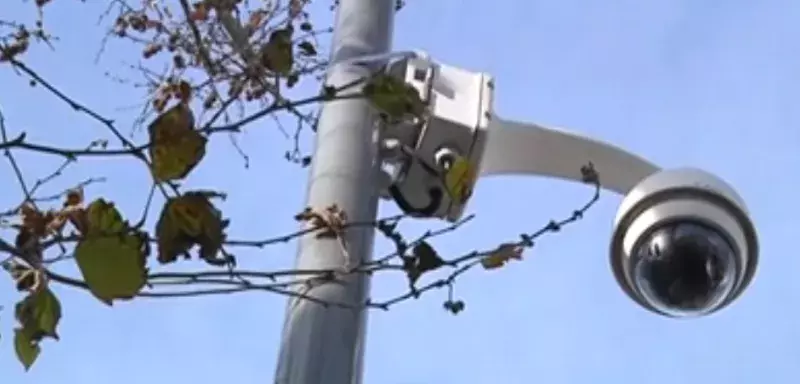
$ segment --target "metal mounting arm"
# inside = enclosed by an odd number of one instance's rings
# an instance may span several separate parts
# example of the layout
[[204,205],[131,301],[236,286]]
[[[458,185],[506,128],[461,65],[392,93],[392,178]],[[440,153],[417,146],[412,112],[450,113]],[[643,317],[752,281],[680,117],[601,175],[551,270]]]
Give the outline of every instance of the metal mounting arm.
[[601,187],[625,195],[638,183],[646,177],[660,170],[657,166],[642,158],[610,144],[577,134],[553,128],[547,128],[533,124],[502,120],[495,116],[490,123],[488,137],[481,164],[480,177],[504,174],[522,174],[548,176],[573,181],[582,181],[581,167],[591,162],[600,174]]

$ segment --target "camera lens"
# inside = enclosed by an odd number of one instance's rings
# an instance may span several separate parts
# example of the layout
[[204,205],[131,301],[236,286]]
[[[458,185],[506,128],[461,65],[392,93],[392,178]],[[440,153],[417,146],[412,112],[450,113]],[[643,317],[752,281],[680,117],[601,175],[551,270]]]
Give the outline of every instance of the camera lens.
[[673,317],[687,317],[704,315],[718,308],[731,293],[738,277],[736,254],[729,242],[718,231],[699,223],[683,222],[665,225],[653,231],[636,249],[631,261],[634,283],[639,295],[658,310]]

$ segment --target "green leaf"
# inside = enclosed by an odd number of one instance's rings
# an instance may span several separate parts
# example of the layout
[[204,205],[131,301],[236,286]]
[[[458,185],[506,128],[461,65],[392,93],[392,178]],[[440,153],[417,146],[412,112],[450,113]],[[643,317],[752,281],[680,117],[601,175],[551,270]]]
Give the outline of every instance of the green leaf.
[[21,329],[15,329],[14,341],[15,351],[18,359],[22,364],[26,371],[29,370],[38,357],[41,351],[41,349],[37,343],[31,340],[30,336],[26,332]]
[[82,275],[89,289],[95,296],[106,304],[111,305],[114,299],[132,299],[145,286],[147,274],[146,261],[149,251],[145,234],[130,230],[112,203],[108,203],[100,198],[88,206],[88,231],[75,248],[75,258]]
[[40,342],[45,336],[58,340],[57,327],[61,317],[61,307],[59,299],[46,287],[40,290],[32,292],[15,305],[15,316],[20,325],[15,331],[14,340],[15,350],[19,360],[28,371],[41,352]]
[[75,252],[75,257],[83,277],[91,292],[104,303],[111,305],[114,299],[121,299],[125,300],[134,298],[145,285],[147,277],[145,242],[142,236],[137,234],[122,235],[86,238],[77,245]]
[[300,24],[300,29],[303,31],[308,32],[312,31],[313,27],[309,22],[304,22]]
[[15,315],[23,329],[33,342],[37,342],[46,336],[58,340],[57,327],[62,315],[61,305],[58,299],[48,287],[44,289],[31,293],[16,305],[15,310]]
[[97,199],[91,203],[86,209],[87,223],[88,221],[87,235],[117,234],[123,232],[126,226],[121,215],[115,207],[113,203],[105,201],[104,199]]
[[402,80],[388,74],[380,74],[372,77],[364,87],[363,92],[370,102],[379,110],[387,115],[390,119],[395,120],[400,119],[407,115],[417,116],[421,116],[424,110],[425,106],[418,91],[413,87],[407,84]]

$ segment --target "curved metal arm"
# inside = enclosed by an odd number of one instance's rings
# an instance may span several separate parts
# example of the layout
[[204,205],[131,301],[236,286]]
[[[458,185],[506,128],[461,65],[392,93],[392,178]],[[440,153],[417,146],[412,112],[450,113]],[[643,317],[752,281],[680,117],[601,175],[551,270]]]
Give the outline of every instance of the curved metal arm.
[[648,176],[660,170],[657,166],[642,158],[610,144],[580,135],[553,128],[546,128],[535,124],[505,121],[496,117],[491,121],[488,131],[486,145],[481,163],[480,177],[503,174],[522,174],[548,176],[573,181],[582,181],[581,167],[591,162],[600,175],[601,186],[605,189],[625,195],[639,182]]

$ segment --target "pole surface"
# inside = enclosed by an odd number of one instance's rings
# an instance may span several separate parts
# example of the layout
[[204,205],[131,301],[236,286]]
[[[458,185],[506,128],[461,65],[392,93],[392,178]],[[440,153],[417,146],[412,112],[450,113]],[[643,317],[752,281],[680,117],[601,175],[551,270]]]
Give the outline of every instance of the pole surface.
[[[316,135],[316,146],[310,169],[307,206],[320,210],[335,204],[346,212],[349,221],[372,221],[376,219],[378,202],[377,180],[379,165],[376,160],[378,150],[375,131],[376,113],[365,100],[352,99],[328,102],[323,106]],[[276,384],[360,384],[362,376],[363,347],[367,312],[320,305],[304,299],[289,299],[275,378]],[[370,73],[363,65],[350,64],[354,58],[388,53],[391,46],[395,0],[340,0],[335,20],[331,64],[328,71],[327,84],[337,87],[350,83]],[[305,236],[300,241],[297,259],[297,269],[338,269],[371,259],[374,237],[374,228],[362,227],[348,229],[345,239],[349,262],[345,258],[339,240],[317,239],[313,236]],[[369,287],[367,276],[348,276],[344,284],[328,283],[300,292],[327,302],[336,302],[359,306],[366,300]]]

